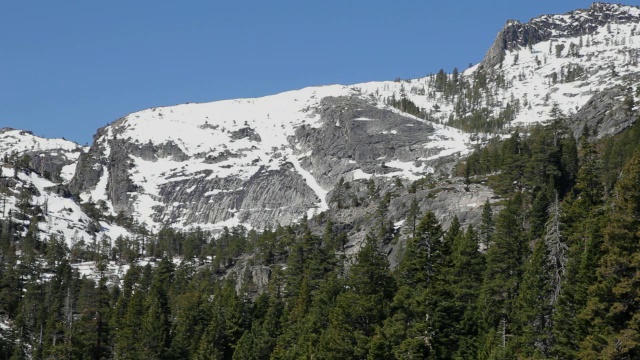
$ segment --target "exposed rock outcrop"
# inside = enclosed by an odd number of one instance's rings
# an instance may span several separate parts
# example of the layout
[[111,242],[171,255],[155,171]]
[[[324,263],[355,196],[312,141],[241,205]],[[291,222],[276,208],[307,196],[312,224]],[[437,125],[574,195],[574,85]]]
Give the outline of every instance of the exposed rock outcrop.
[[182,222],[189,224],[214,224],[231,220],[228,224],[243,223],[258,228],[277,225],[277,223],[286,224],[293,222],[309,209],[314,207],[319,200],[316,195],[306,184],[304,180],[290,166],[277,170],[261,170],[249,179],[244,181],[236,177],[215,178],[209,179],[210,172],[204,172],[195,177],[177,181],[168,182],[160,187],[160,200],[164,205],[157,206],[155,219],[167,224]]
[[633,100],[634,89],[623,85],[619,85],[596,94],[575,114],[569,118],[569,125],[575,136],[577,138],[583,135],[583,130],[588,129],[590,133],[588,137],[594,139],[599,139],[619,133],[634,123],[637,119],[638,113],[633,104],[625,104],[624,99],[630,96]]
[[378,107],[366,100],[356,97],[329,97],[322,99],[321,104],[316,110],[321,117],[323,126],[321,128],[301,127],[297,129],[295,138],[291,140],[299,147],[302,153],[309,153],[308,160],[305,164],[312,169],[314,176],[323,187],[332,188],[341,176],[349,180],[354,178],[350,172],[359,169],[368,174],[388,174],[400,170],[387,163],[394,161],[412,163],[417,170],[425,174],[431,171],[429,167],[432,163],[428,158],[439,153],[440,148],[428,146],[435,129],[433,124],[383,108]]

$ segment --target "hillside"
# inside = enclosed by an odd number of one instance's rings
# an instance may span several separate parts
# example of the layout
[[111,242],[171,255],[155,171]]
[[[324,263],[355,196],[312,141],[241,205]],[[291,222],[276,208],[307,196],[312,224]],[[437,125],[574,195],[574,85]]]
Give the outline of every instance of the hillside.
[[640,90],[640,8],[595,2],[591,7],[559,15],[544,15],[525,22],[507,20],[482,62],[465,69],[440,70],[423,78],[310,87],[264,97],[158,107],[131,113],[99,129],[88,148],[63,139],[43,139],[26,130],[0,128],[0,356],[17,358],[292,359],[407,359],[640,358],[640,325],[638,321],[640,132],[639,112]]

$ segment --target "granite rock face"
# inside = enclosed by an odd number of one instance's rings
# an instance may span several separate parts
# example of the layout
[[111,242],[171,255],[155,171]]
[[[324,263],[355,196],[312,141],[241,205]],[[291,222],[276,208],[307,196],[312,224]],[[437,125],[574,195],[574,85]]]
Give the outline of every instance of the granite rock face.
[[[496,203],[499,199],[489,187],[483,184],[473,184],[466,186],[461,178],[454,178],[446,180],[431,180],[416,187],[414,191],[410,191],[411,181],[380,178],[375,177],[373,181],[376,189],[376,194],[372,195],[369,182],[362,180],[345,182],[347,185],[333,191],[329,194],[331,209],[328,216],[338,228],[350,234],[350,242],[347,246],[347,253],[354,253],[358,251],[364,237],[374,229],[380,226],[380,220],[377,216],[381,202],[385,199],[384,194],[389,194],[386,209],[386,217],[389,222],[388,226],[393,226],[398,232],[399,242],[386,244],[387,251],[394,254],[401,250],[408,234],[404,225],[408,215],[411,202],[415,199],[418,205],[420,215],[432,210],[445,230],[449,227],[453,218],[457,217],[463,227],[470,225],[476,227],[480,224],[484,202]],[[319,225],[314,231],[321,233],[324,229]],[[343,201],[337,201],[340,196]]]
[[[216,224],[235,218],[238,222],[258,228],[294,222],[309,209],[314,207],[319,200],[314,192],[309,188],[301,177],[290,168],[285,167],[279,170],[260,170],[246,181],[236,177],[216,178],[209,180],[198,178],[192,178],[167,183],[160,188],[161,203],[168,205],[158,205],[156,219],[169,224],[183,222],[190,224]],[[207,176],[212,173],[204,172]]]
[[568,119],[568,123],[576,138],[582,136],[585,128],[589,130],[588,138],[593,139],[599,139],[617,134],[633,124],[637,121],[638,114],[636,109],[625,104],[623,99],[634,93],[635,90],[623,85],[618,85],[595,94],[579,111]]
[[[158,204],[153,207],[152,220],[166,225],[181,224],[214,224],[237,218],[237,223],[243,223],[260,228],[279,223],[289,223],[299,218],[303,212],[315,206],[319,199],[289,163],[277,170],[261,169],[247,180],[233,175],[219,178],[212,170],[203,170],[179,178],[168,176],[166,181],[158,185],[158,194],[154,199]],[[127,140],[116,138],[105,139],[100,131],[98,137],[102,140],[95,143],[88,152],[81,157],[73,180],[70,185],[73,192],[78,193],[97,188],[103,176],[107,176],[106,195],[116,213],[123,213],[128,216],[135,216],[133,205],[137,198],[141,186],[132,180],[132,171],[137,171],[132,157],[154,162],[163,159],[180,162],[191,159],[172,142],[157,144],[148,143],[140,144]],[[218,157],[217,162],[213,158],[196,155],[195,159],[202,159],[203,163],[216,163],[224,160],[219,157],[230,158],[242,156],[228,152]],[[259,141],[259,136],[245,127],[242,131],[234,134],[238,138],[251,138]]]
[[482,65],[487,68],[492,68],[500,64],[504,59],[504,55],[505,51],[510,51],[550,39],[551,31],[546,30],[530,24],[523,24],[517,21],[511,20],[499,31],[493,44],[485,56]]
[[320,106],[316,109],[322,120],[322,128],[301,127],[297,129],[295,138],[291,140],[300,148],[301,152],[310,154],[305,164],[309,167],[321,186],[331,189],[340,178],[353,179],[353,171],[359,169],[368,174],[390,174],[400,170],[388,164],[394,161],[412,164],[418,172],[427,173],[434,171],[428,167],[433,164],[428,158],[439,153],[440,149],[427,146],[436,131],[433,124],[412,117],[377,107],[367,100],[355,97],[329,97],[323,99]]

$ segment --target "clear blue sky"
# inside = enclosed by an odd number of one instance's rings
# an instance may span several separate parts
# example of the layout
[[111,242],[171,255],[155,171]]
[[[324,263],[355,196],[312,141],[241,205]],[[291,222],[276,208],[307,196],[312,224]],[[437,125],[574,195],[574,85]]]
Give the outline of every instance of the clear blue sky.
[[159,0],[65,1],[4,1],[0,13],[0,126],[33,130],[37,135],[66,138],[83,144],[89,142],[97,129],[129,113],[149,107],[244,97],[256,97],[307,86],[338,83],[347,84],[376,80],[420,77],[443,69],[464,68],[481,60],[499,30],[508,19],[528,20],[541,14],[560,13],[589,6],[592,1],[566,1],[548,0],[526,1],[500,0],[484,1],[366,0],[278,1],[169,1]]

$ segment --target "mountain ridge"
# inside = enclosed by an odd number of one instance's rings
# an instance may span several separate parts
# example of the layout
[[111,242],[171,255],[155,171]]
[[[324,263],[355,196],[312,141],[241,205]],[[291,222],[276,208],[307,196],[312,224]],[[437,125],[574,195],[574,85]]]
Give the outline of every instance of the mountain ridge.
[[495,42],[480,63],[485,66],[492,67],[498,64],[503,60],[504,52],[516,50],[558,37],[574,37],[580,35],[588,35],[596,31],[598,27],[614,22],[619,23],[638,22],[640,18],[640,7],[600,2],[595,2],[587,9],[580,9],[571,11],[564,14],[548,14],[537,16],[524,23],[517,20],[508,20],[498,33]]
[[240,224],[258,229],[297,221],[304,215],[310,217],[332,208],[331,198],[340,179],[348,181],[411,182],[426,176],[450,176],[453,166],[460,158],[493,136],[504,136],[510,129],[544,123],[555,108],[568,119],[577,137],[587,123],[599,137],[617,133],[633,123],[633,112],[621,106],[620,96],[630,93],[627,88],[637,83],[639,37],[633,20],[640,19],[640,8],[595,2],[589,9],[576,10],[562,15],[542,15],[524,23],[508,20],[482,62],[463,71],[439,72],[419,79],[369,82],[351,85],[328,85],[288,91],[263,97],[157,107],[131,113],[99,129],[91,146],[79,152],[75,164],[68,163],[62,181],[84,202],[99,203],[113,216],[124,215],[157,230],[166,224],[182,228],[202,227],[214,231]]

